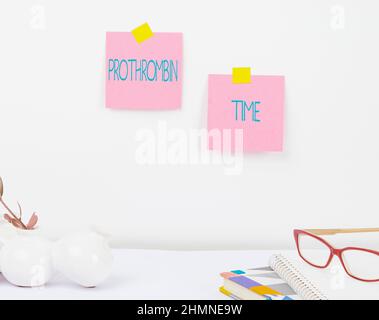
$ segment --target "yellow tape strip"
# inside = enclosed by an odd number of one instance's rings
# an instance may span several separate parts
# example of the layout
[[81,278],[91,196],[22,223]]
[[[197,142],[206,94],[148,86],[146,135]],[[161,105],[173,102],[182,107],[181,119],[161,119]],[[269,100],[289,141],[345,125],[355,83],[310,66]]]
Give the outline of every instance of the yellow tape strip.
[[237,68],[233,68],[232,77],[232,82],[235,84],[242,84],[251,83],[251,68],[249,67],[239,67]]
[[154,34],[151,29],[148,23],[145,23],[131,31],[135,39],[138,43],[141,43],[147,40],[153,36]]

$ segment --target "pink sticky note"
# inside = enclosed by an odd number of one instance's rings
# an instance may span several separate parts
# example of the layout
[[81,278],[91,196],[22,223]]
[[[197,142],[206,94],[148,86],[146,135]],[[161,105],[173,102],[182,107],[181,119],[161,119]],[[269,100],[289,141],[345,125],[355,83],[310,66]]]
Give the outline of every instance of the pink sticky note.
[[141,43],[138,44],[131,32],[107,32],[106,37],[106,107],[117,109],[146,109],[150,110],[171,109],[179,109],[181,105],[182,87],[182,33],[155,33],[152,37]]
[[[236,129],[242,130],[243,136],[243,152],[257,152],[282,151],[283,147],[283,124],[284,102],[284,76],[252,76],[250,84],[232,84],[232,75],[209,75],[208,82],[208,129],[210,133],[216,129],[220,131],[222,136],[226,134],[225,132],[230,132],[231,136],[231,150],[235,150],[236,141],[235,136]],[[217,145],[210,139],[209,149],[218,149],[220,145]]]

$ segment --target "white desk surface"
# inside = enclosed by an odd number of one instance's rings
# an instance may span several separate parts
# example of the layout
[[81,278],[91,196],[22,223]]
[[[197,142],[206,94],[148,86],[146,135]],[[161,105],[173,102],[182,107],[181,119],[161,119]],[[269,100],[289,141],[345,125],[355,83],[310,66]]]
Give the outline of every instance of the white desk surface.
[[196,300],[211,299],[221,300],[230,299],[217,291],[219,287],[223,282],[218,273],[241,268],[267,266],[269,258],[275,251],[170,251],[148,250],[116,249],[114,253],[114,260],[113,273],[108,280],[96,288],[89,289],[83,288],[69,281],[59,274],[55,275],[46,286],[39,288],[21,288],[13,286],[0,275],[0,299],[148,299],[185,299]]

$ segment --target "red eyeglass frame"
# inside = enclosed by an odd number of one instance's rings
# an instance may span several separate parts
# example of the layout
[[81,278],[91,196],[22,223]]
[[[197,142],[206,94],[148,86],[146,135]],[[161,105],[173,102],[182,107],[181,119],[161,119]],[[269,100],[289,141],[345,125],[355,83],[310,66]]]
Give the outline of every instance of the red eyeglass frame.
[[[298,229],[294,229],[294,236],[298,253],[301,258],[308,264],[316,268],[323,269],[327,268],[330,264],[334,256],[338,257],[346,273],[351,277],[357,280],[365,282],[378,282],[379,278],[371,280],[364,279],[354,276],[349,270],[345,264],[342,256],[344,251],[355,250],[362,251],[375,254],[379,256],[379,251],[368,249],[356,247],[347,247],[338,249],[334,247],[324,239],[315,234],[316,232],[320,234],[329,235],[339,233],[365,232],[376,232],[378,231],[373,229],[328,229],[303,229],[305,230]],[[320,241],[328,247],[330,251],[329,257],[325,265],[323,266],[316,265],[305,259],[301,253],[299,242],[299,235],[304,234],[314,238]],[[356,230],[352,231],[351,230]],[[366,231],[365,230],[370,230]]]

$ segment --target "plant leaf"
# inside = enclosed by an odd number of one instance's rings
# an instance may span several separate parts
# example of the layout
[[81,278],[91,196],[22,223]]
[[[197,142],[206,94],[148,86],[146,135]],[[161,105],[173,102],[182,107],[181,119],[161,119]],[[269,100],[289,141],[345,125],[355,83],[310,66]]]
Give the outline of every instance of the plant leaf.
[[17,203],[19,211],[19,217],[21,220],[22,216],[22,209],[20,204],[19,203],[18,201]]
[[9,216],[11,215],[5,214],[3,216],[5,220],[9,222],[10,223],[12,223],[12,218]]
[[4,190],[3,186],[3,182],[0,176],[0,197],[4,196],[3,195],[3,190]]
[[21,229],[25,229],[24,228],[19,220],[13,218],[11,221],[12,225],[17,228]]
[[38,221],[38,217],[35,212],[34,214],[33,212],[33,214],[30,219],[26,227],[28,228],[26,229],[30,229],[29,230],[34,228]]

